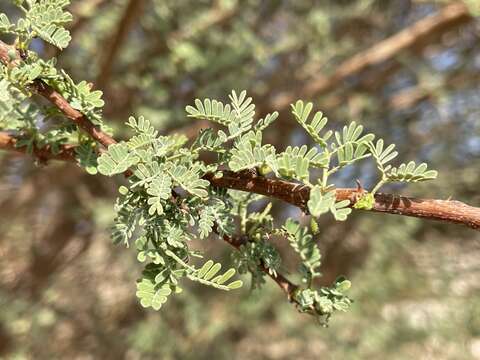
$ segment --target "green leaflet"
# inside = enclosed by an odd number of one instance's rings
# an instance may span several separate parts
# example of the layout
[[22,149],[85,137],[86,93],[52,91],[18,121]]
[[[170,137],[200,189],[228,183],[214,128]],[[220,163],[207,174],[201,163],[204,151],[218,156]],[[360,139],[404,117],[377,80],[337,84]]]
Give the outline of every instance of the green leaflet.
[[116,144],[110,145],[108,151],[101,155],[98,159],[98,171],[102,174],[107,176],[111,176],[125,172],[129,168],[140,160],[138,156],[133,153],[129,152],[128,145],[124,142]]
[[431,180],[435,179],[438,175],[437,171],[433,170],[427,170],[427,164],[423,163],[417,166],[413,160],[407,164],[401,164],[398,168],[394,167],[390,168],[386,175],[388,181],[407,182],[415,182]]
[[186,111],[189,117],[192,117],[198,119],[204,119],[219,123],[219,124],[227,126],[234,120],[235,114],[230,104],[225,105],[221,102],[216,100],[212,100],[207,98],[203,102],[199,99],[195,99],[195,107],[191,106],[190,105],[186,107]]
[[61,49],[63,49],[67,47],[71,40],[70,32],[65,29],[54,24],[50,24],[45,26],[39,27],[41,26],[32,26],[32,29],[37,32],[40,37],[44,40],[48,42]]
[[316,143],[323,147],[326,147],[328,139],[330,138],[333,132],[328,130],[322,137],[320,134],[329,120],[325,117],[323,117],[323,112],[316,112],[312,120],[309,120],[309,116],[312,110],[313,106],[310,102],[306,104],[302,101],[298,100],[295,105],[291,105],[293,114],[298,123],[305,129]]
[[221,269],[221,263],[215,263],[211,260],[208,260],[200,269],[191,273],[187,275],[191,280],[223,290],[227,291],[237,289],[243,286],[243,282],[240,280],[238,280],[225,284],[230,278],[234,276],[236,272],[233,268],[228,270],[222,274],[218,274]]
[[0,13],[0,32],[7,33],[9,33],[13,32],[14,34],[15,25],[11,23],[7,16],[3,13]]
[[183,165],[176,165],[169,173],[174,180],[185,190],[191,194],[203,198],[208,195],[206,188],[210,183],[206,180],[200,179],[198,174],[199,169],[196,167],[189,169]]
[[152,138],[156,138],[158,135],[158,131],[152,126],[150,121],[145,119],[143,116],[138,117],[138,119],[134,118],[136,117],[131,116],[126,124],[128,126],[135,130],[135,131],[141,135],[144,135],[151,139]]
[[308,233],[307,228],[300,226],[298,222],[289,219],[284,223],[283,229],[286,233],[287,237],[292,248],[299,254],[302,261],[302,265],[306,270],[304,273],[304,282],[310,284],[313,279],[321,274],[317,270],[321,264],[321,256],[320,251],[311,234]]
[[199,214],[198,226],[199,228],[200,234],[200,238],[203,239],[208,237],[209,235],[213,230],[215,218],[215,214],[214,210],[210,207],[205,207]]
[[328,212],[335,202],[335,192],[333,191],[328,192],[325,194],[322,193],[322,189],[318,186],[315,186],[310,192],[310,197],[308,203],[307,203],[309,211],[311,215],[317,217],[323,214]]
[[26,19],[30,22],[33,31],[34,31],[44,40],[61,49],[66,48],[70,42],[71,38],[69,31],[62,26],[72,20],[72,15],[68,12],[63,10],[71,1],[49,0],[40,1],[40,2],[30,3],[30,8],[26,15]]
[[365,193],[355,202],[354,207],[355,209],[359,209],[370,210],[372,209],[375,202],[374,194],[370,193]]
[[167,300],[167,298],[172,292],[170,288],[167,284],[159,286],[150,280],[146,279],[142,279],[141,281],[137,283],[137,290],[136,295],[140,300],[141,305],[144,307],[151,307],[155,310],[159,310],[162,306]]
[[336,196],[334,191],[330,191],[324,194],[322,192],[321,187],[317,186],[312,188],[310,194],[310,198],[307,204],[309,211],[311,215],[317,217],[330,211],[337,221],[344,221],[351,212],[351,209],[347,207],[351,203],[347,200],[341,201],[336,203],[335,200]]
[[275,112],[267,114],[264,118],[260,119],[254,127],[254,131],[263,131],[269,126],[278,118],[279,114],[276,110]]
[[[202,102],[199,98],[195,100],[195,107],[190,105],[186,107],[186,111],[189,117],[200,119],[206,119],[227,127],[229,134],[229,138],[233,139],[250,130],[252,126],[253,120],[255,113],[255,106],[251,97],[247,97],[246,91],[242,91],[238,96],[234,90],[229,96],[231,104],[225,104],[216,100],[206,99]],[[276,119],[271,114],[268,119],[266,118],[267,123],[265,127]]]
[[76,153],[78,162],[80,166],[84,168],[89,174],[94,175],[98,173],[97,166],[97,156],[95,152],[95,147],[88,143],[79,146],[74,149]]
[[169,176],[161,175],[154,179],[147,188],[147,192],[150,196],[148,200],[150,207],[148,211],[151,216],[155,213],[159,215],[163,215],[163,210],[162,201],[168,199],[171,195],[171,190],[172,180]]
[[378,169],[383,173],[389,170],[392,166],[386,164],[391,161],[398,156],[398,152],[394,150],[396,145],[392,144],[384,149],[384,143],[383,139],[378,139],[375,145],[371,140],[368,144],[371,153],[375,160],[377,164]]

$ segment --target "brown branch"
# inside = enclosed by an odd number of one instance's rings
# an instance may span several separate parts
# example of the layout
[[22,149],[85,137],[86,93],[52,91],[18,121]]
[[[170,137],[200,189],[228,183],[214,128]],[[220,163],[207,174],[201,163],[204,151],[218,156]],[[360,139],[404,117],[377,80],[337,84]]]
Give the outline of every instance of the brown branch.
[[[42,162],[45,162],[49,160],[54,160],[71,161],[75,162],[75,146],[71,145],[62,145],[57,152],[53,152],[51,146],[47,144],[47,146],[40,148],[35,146],[32,150],[32,154]],[[18,139],[11,135],[6,132],[0,131],[0,149],[19,152],[19,153],[26,154],[28,149],[25,147],[17,147]]]
[[[374,207],[372,211],[427,219],[460,224],[476,229],[480,229],[480,208],[473,207],[458,201],[447,200],[420,199],[390,194],[376,194]],[[310,189],[304,185],[275,178],[270,178],[249,175],[245,173],[237,173],[230,171],[223,171],[223,176],[217,177],[210,173],[204,176],[213,186],[250,192],[281,200],[307,211],[307,205]],[[43,160],[52,159],[70,161],[75,161],[74,146],[64,145],[57,154],[52,153],[50,147],[40,148],[34,148],[33,154]],[[26,148],[16,148],[17,139],[5,132],[0,132],[0,149],[17,151],[25,154]],[[346,200],[351,200],[351,207],[355,204],[359,194],[358,188],[338,188],[336,192],[337,201]],[[125,176],[130,176],[132,172],[128,172]]]
[[[476,230],[480,230],[480,208],[471,206],[455,200],[420,199],[392,194],[386,194],[376,193],[375,202],[371,211],[392,214],[435,220],[452,223],[461,224]],[[304,185],[275,178],[269,178],[261,176],[250,175],[245,172],[240,173],[224,170],[220,178],[211,173],[206,174],[203,178],[209,181],[212,186],[260,194],[272,198],[278,199],[300,208],[307,213],[307,202],[309,198],[310,188]],[[36,149],[34,154],[43,160],[53,159],[71,161],[75,161],[73,146],[66,145],[63,152],[58,154],[48,153],[49,148]],[[361,193],[357,188],[337,188],[336,193],[337,201],[350,200],[352,207]],[[11,150],[26,152],[23,148],[15,148],[16,140],[12,135],[0,131],[0,149]],[[132,172],[128,170],[124,175],[130,177]]]
[[[267,274],[282,290],[286,294],[289,301],[294,302],[294,294],[298,287],[298,286],[289,281],[286,277],[279,273],[274,274],[270,272],[268,268],[262,263],[260,266],[263,272]],[[248,239],[244,237],[230,237],[224,234],[223,240],[228,243],[232,246],[239,250],[241,246],[247,243]],[[218,231],[214,228],[215,233],[219,235]]]
[[468,22],[472,19],[467,7],[462,2],[455,2],[446,6],[437,13],[420,20],[413,24],[407,28],[361,52],[349,59],[339,65],[332,74],[328,76],[319,74],[310,79],[307,84],[299,94],[285,93],[280,94],[274,98],[271,103],[271,107],[279,111],[283,110],[299,98],[310,99],[316,96],[324,94],[332,90],[342,84],[346,79],[359,73],[367,69],[378,65],[395,57],[401,52],[414,47],[421,43],[425,43],[427,39],[434,35],[437,36],[449,30],[453,27]]
[[[419,199],[390,194],[377,194],[375,196],[375,203],[372,211],[427,219],[453,223],[462,224],[476,230],[480,230],[480,208],[470,206],[458,201],[448,200]],[[259,194],[284,201],[306,211],[310,190],[307,186],[278,179],[272,179],[260,176],[250,176],[229,171],[223,171],[223,177],[216,177],[212,174],[208,174],[204,177],[214,186],[250,192]],[[360,193],[356,188],[340,188],[335,190],[337,201],[350,200],[353,207]]]
[[127,36],[136,19],[140,15],[143,6],[144,0],[130,0],[125,9],[124,15],[120,20],[116,31],[107,43],[108,44],[105,55],[102,59],[98,77],[96,83],[99,88],[104,89],[107,85],[110,78],[117,55],[121,48],[122,44]]
[[[106,147],[117,142],[112,137],[105,133],[97,126],[92,123],[88,118],[79,111],[73,108],[63,96],[43,81],[38,79],[33,81],[30,87],[33,92],[42,96],[50,102],[62,112],[66,117],[72,121],[99,143]],[[6,44],[0,40],[0,61],[5,65],[13,67],[18,65],[18,63],[21,59],[15,48]],[[16,54],[16,59],[11,60],[9,53]]]

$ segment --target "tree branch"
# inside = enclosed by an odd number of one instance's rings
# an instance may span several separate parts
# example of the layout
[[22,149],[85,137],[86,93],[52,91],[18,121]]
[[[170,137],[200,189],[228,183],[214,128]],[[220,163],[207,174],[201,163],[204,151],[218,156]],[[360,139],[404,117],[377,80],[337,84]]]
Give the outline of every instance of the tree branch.
[[[379,43],[342,64],[331,77],[318,76],[304,91],[304,96],[311,97],[327,91],[340,81],[373,65],[378,64],[391,58],[400,51],[412,46],[421,38],[452,24],[470,18],[464,5],[454,4],[446,7],[438,14],[419,21],[409,28]],[[376,194],[372,211],[437,220],[465,225],[474,229],[480,229],[480,210],[457,201],[443,200],[417,199],[387,194]],[[284,201],[296,206],[306,212],[310,189],[304,185],[281,180],[224,171],[222,177],[216,177],[212,174],[208,174],[204,177],[214,186],[257,193]],[[85,116],[69,104],[65,98],[41,80],[35,80],[31,89],[47,99],[65,115],[98,142],[106,147],[117,142],[113,138],[104,133]],[[74,159],[74,147],[64,149],[55,155],[47,147],[42,149],[34,148],[33,153],[42,160],[53,158],[70,161]],[[269,273],[267,268],[262,269],[272,278],[291,300],[296,286],[279,274],[275,276]],[[352,207],[359,195],[358,189],[336,189],[337,200],[350,200]],[[15,66],[20,57],[12,61],[9,54],[13,48],[0,41],[0,61],[9,66]],[[24,152],[23,148],[16,148],[16,139],[6,133],[0,133],[0,148]],[[284,108],[295,99],[283,96],[274,100],[275,108]],[[237,248],[242,244],[241,239],[224,237],[224,241]],[[113,53],[117,52],[112,45]],[[124,36],[120,32],[119,39]]]
[[331,75],[327,76],[320,73],[309,80],[306,85],[299,94],[285,93],[280,94],[271,100],[271,107],[279,111],[283,110],[299,98],[310,99],[316,96],[324,94],[337,87],[348,78],[357,74],[370,67],[376,66],[384,62],[393,58],[401,52],[416,46],[420,43],[425,43],[425,40],[434,35],[438,35],[447,31],[453,27],[467,22],[472,19],[467,7],[461,2],[455,2],[446,6],[437,13],[422,19],[401,31],[377,43],[340,64]]
[[[480,230],[480,208],[470,206],[459,201],[449,200],[421,199],[390,194],[376,193],[375,202],[371,211],[392,214],[428,219],[464,225],[473,229]],[[224,170],[220,178],[211,173],[206,174],[203,178],[209,181],[212,186],[254,193],[281,200],[299,208],[307,213],[307,203],[309,199],[310,188],[305,185],[274,178],[252,175],[242,172],[238,173],[232,171]],[[69,161],[75,161],[73,146],[65,145],[62,151],[56,154],[49,152],[49,148],[34,149],[34,154],[42,160],[55,159]],[[355,188],[337,188],[336,193],[336,201],[349,200],[353,207],[362,192]],[[4,132],[0,132],[0,149],[17,151],[25,153],[25,149],[14,147],[18,139]],[[131,172],[127,171],[125,175],[130,176]]]
[[[66,117],[72,121],[99,143],[106,147],[117,142],[112,137],[105,133],[97,126],[92,123],[88,118],[79,111],[73,108],[63,96],[43,81],[38,79],[31,84],[31,90],[36,93],[42,96],[50,102],[62,112]],[[13,67],[18,65],[18,63],[21,59],[15,48],[6,44],[0,40],[0,61],[5,65]],[[11,60],[9,53],[16,54],[16,59]]]
[[[384,194],[376,193],[375,202],[371,211],[414,217],[453,223],[462,224],[476,230],[480,230],[480,208],[470,206],[458,201],[448,200],[419,199],[390,194]],[[307,202],[309,198],[310,189],[306,185],[285,181],[280,179],[249,175],[227,171],[223,171],[223,177],[216,177],[212,174],[208,174],[204,177],[214,186],[250,192],[281,200],[307,211]],[[336,190],[336,201],[350,200],[350,207],[354,205],[361,193],[357,188],[340,188]]]
[[[75,162],[75,146],[71,145],[65,145],[61,146],[57,152],[53,152],[53,150],[50,145],[41,148],[34,146],[31,153],[42,162],[45,162],[49,160],[57,160]],[[19,153],[26,154],[28,153],[26,147],[17,147],[18,139],[6,132],[0,131],[0,149],[19,152]]]

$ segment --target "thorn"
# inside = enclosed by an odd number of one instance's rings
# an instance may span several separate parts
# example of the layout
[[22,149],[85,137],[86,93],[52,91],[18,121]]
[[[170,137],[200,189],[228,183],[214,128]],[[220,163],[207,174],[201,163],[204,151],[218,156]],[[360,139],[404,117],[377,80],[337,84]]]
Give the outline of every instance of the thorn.
[[357,192],[361,193],[365,192],[365,191],[359,179],[356,179],[357,187]]

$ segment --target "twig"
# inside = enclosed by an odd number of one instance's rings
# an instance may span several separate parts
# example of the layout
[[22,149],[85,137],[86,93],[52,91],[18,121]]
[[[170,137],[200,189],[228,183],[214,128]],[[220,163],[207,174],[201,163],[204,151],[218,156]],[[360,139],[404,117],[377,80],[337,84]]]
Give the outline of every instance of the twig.
[[[286,277],[279,273],[274,274],[270,272],[268,268],[263,264],[261,264],[262,271],[268,275],[282,290],[286,294],[289,301],[294,302],[294,294],[298,287],[298,286],[289,281]],[[222,239],[234,247],[240,250],[240,247],[248,242],[248,239],[244,237],[231,237],[224,235]],[[218,234],[218,232],[214,227],[214,231]]]

